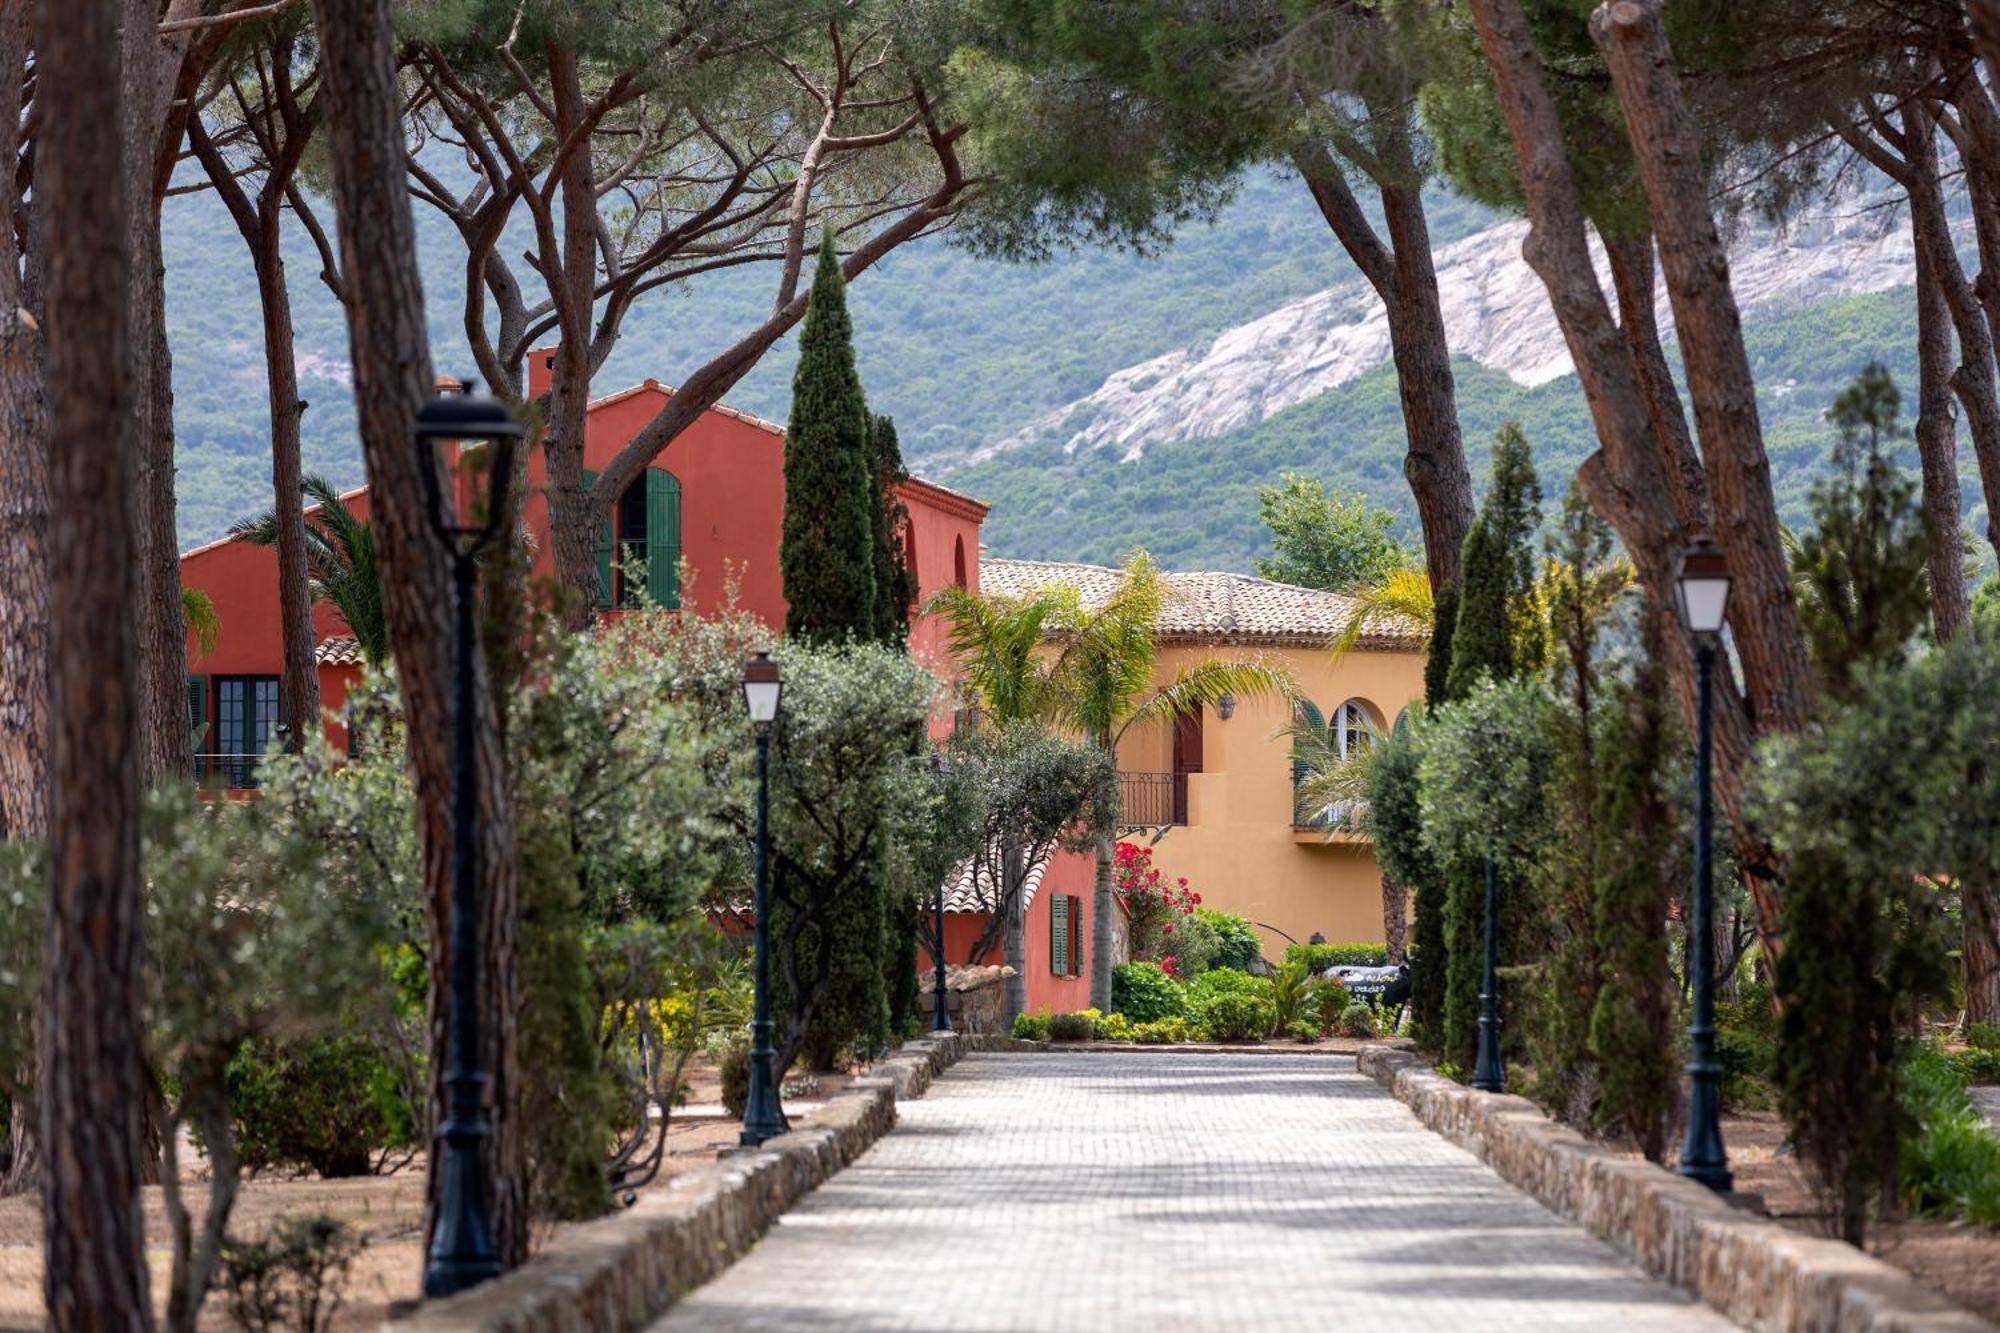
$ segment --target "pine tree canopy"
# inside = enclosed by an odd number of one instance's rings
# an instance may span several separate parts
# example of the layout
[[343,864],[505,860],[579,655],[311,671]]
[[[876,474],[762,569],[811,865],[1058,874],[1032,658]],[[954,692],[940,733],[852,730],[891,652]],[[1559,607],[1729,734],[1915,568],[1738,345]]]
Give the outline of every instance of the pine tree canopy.
[[870,420],[855,363],[844,281],[830,231],[823,239],[800,340],[785,447],[786,502],[779,560],[787,607],[786,634],[819,642],[876,638],[878,491],[871,457]]

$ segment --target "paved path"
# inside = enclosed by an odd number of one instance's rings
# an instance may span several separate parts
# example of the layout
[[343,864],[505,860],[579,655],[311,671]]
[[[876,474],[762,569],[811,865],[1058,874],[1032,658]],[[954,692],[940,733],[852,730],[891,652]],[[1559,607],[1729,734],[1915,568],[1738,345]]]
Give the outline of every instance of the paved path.
[[654,1332],[708,1330],[1145,1330],[1340,1330],[1344,1333],[1413,1330],[1722,1330],[1733,1326],[1628,1267],[1606,1246],[1514,1190],[1474,1158],[1432,1134],[1344,1057],[1093,1053],[969,1056],[902,1113],[899,1127],[802,1203],[744,1258],[673,1311]]

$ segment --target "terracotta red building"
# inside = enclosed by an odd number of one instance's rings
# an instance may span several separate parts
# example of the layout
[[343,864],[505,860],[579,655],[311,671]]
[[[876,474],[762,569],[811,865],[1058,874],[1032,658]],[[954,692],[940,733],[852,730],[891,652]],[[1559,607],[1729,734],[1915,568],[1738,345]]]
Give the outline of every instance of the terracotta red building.
[[[620,547],[645,560],[649,596],[656,606],[692,610],[721,607],[733,583],[738,604],[778,631],[786,617],[778,557],[784,502],[782,426],[720,405],[709,410],[672,442],[620,498],[600,543],[600,606],[612,610],[637,597],[612,555]],[[197,730],[200,774],[209,785],[242,786],[254,780],[254,763],[280,724],[278,680],[283,661],[275,550],[225,538],[188,551],[180,558],[183,584],[210,596],[222,629],[213,652],[203,654],[190,634],[190,722]],[[921,602],[952,581],[978,590],[979,531],[987,505],[914,477],[896,489],[906,512],[905,557],[916,574]],[[672,396],[669,388],[650,380],[596,401],[588,408],[584,468],[594,477]],[[345,738],[338,721],[362,660],[351,632],[334,609],[316,604],[313,614],[321,697],[336,742]],[[529,456],[524,521],[536,552],[534,574],[552,577],[543,458],[537,451]],[[951,671],[940,626],[920,619],[911,629],[911,652],[945,676]],[[530,392],[540,393],[547,383],[547,352],[530,358]],[[369,517],[365,486],[344,497],[358,517]]]

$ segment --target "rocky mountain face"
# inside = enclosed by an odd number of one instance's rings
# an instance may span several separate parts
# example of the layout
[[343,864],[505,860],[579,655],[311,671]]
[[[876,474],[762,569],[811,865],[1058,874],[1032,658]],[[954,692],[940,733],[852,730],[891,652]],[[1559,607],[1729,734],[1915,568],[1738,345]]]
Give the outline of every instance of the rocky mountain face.
[[[1108,450],[1131,462],[1155,444],[1225,436],[1349,383],[1391,359],[1386,316],[1371,287],[1357,277],[1229,329],[1203,344],[1176,350],[1115,372],[1092,394],[1047,413],[1004,439],[961,455],[953,463],[981,463],[1024,445],[1060,440],[1065,451]],[[1832,298],[1887,291],[1913,282],[1913,248],[1907,214],[1896,197],[1856,191],[1784,226],[1744,225],[1731,246],[1732,277],[1746,322],[1783,315]],[[1572,373],[1573,366],[1547,303],[1545,289],[1520,256],[1527,223],[1510,220],[1437,250],[1438,281],[1452,350],[1525,386],[1543,385]],[[1663,285],[1656,290],[1662,330],[1671,339],[1672,321]],[[1609,290],[1601,248],[1595,250]]]

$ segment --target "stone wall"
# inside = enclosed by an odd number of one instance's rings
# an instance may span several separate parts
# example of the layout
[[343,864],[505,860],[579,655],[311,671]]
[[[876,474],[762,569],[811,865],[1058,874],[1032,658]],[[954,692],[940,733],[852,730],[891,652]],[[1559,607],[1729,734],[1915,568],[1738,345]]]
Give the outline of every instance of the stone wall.
[[641,1196],[631,1209],[565,1231],[523,1268],[451,1299],[426,1303],[386,1326],[395,1333],[597,1333],[643,1328],[681,1296],[719,1272],[743,1252],[797,1200],[852,1161],[895,1125],[897,1100],[922,1096],[933,1080],[969,1050],[1014,1046],[1004,1038],[938,1034],[905,1044],[853,1085],[795,1123],[791,1132],[683,1175]]
[[1621,1156],[1552,1120],[1524,1098],[1474,1092],[1436,1074],[1401,1045],[1377,1044],[1362,1048],[1359,1069],[1386,1087],[1429,1127],[1487,1162],[1496,1172],[1558,1214],[1585,1226],[1654,1276],[1688,1291],[1743,1327],[1785,1333],[1991,1333],[1994,1326],[1889,1265],[1837,1240],[1804,1234],[1738,1209],[1706,1188],[1645,1161]]

